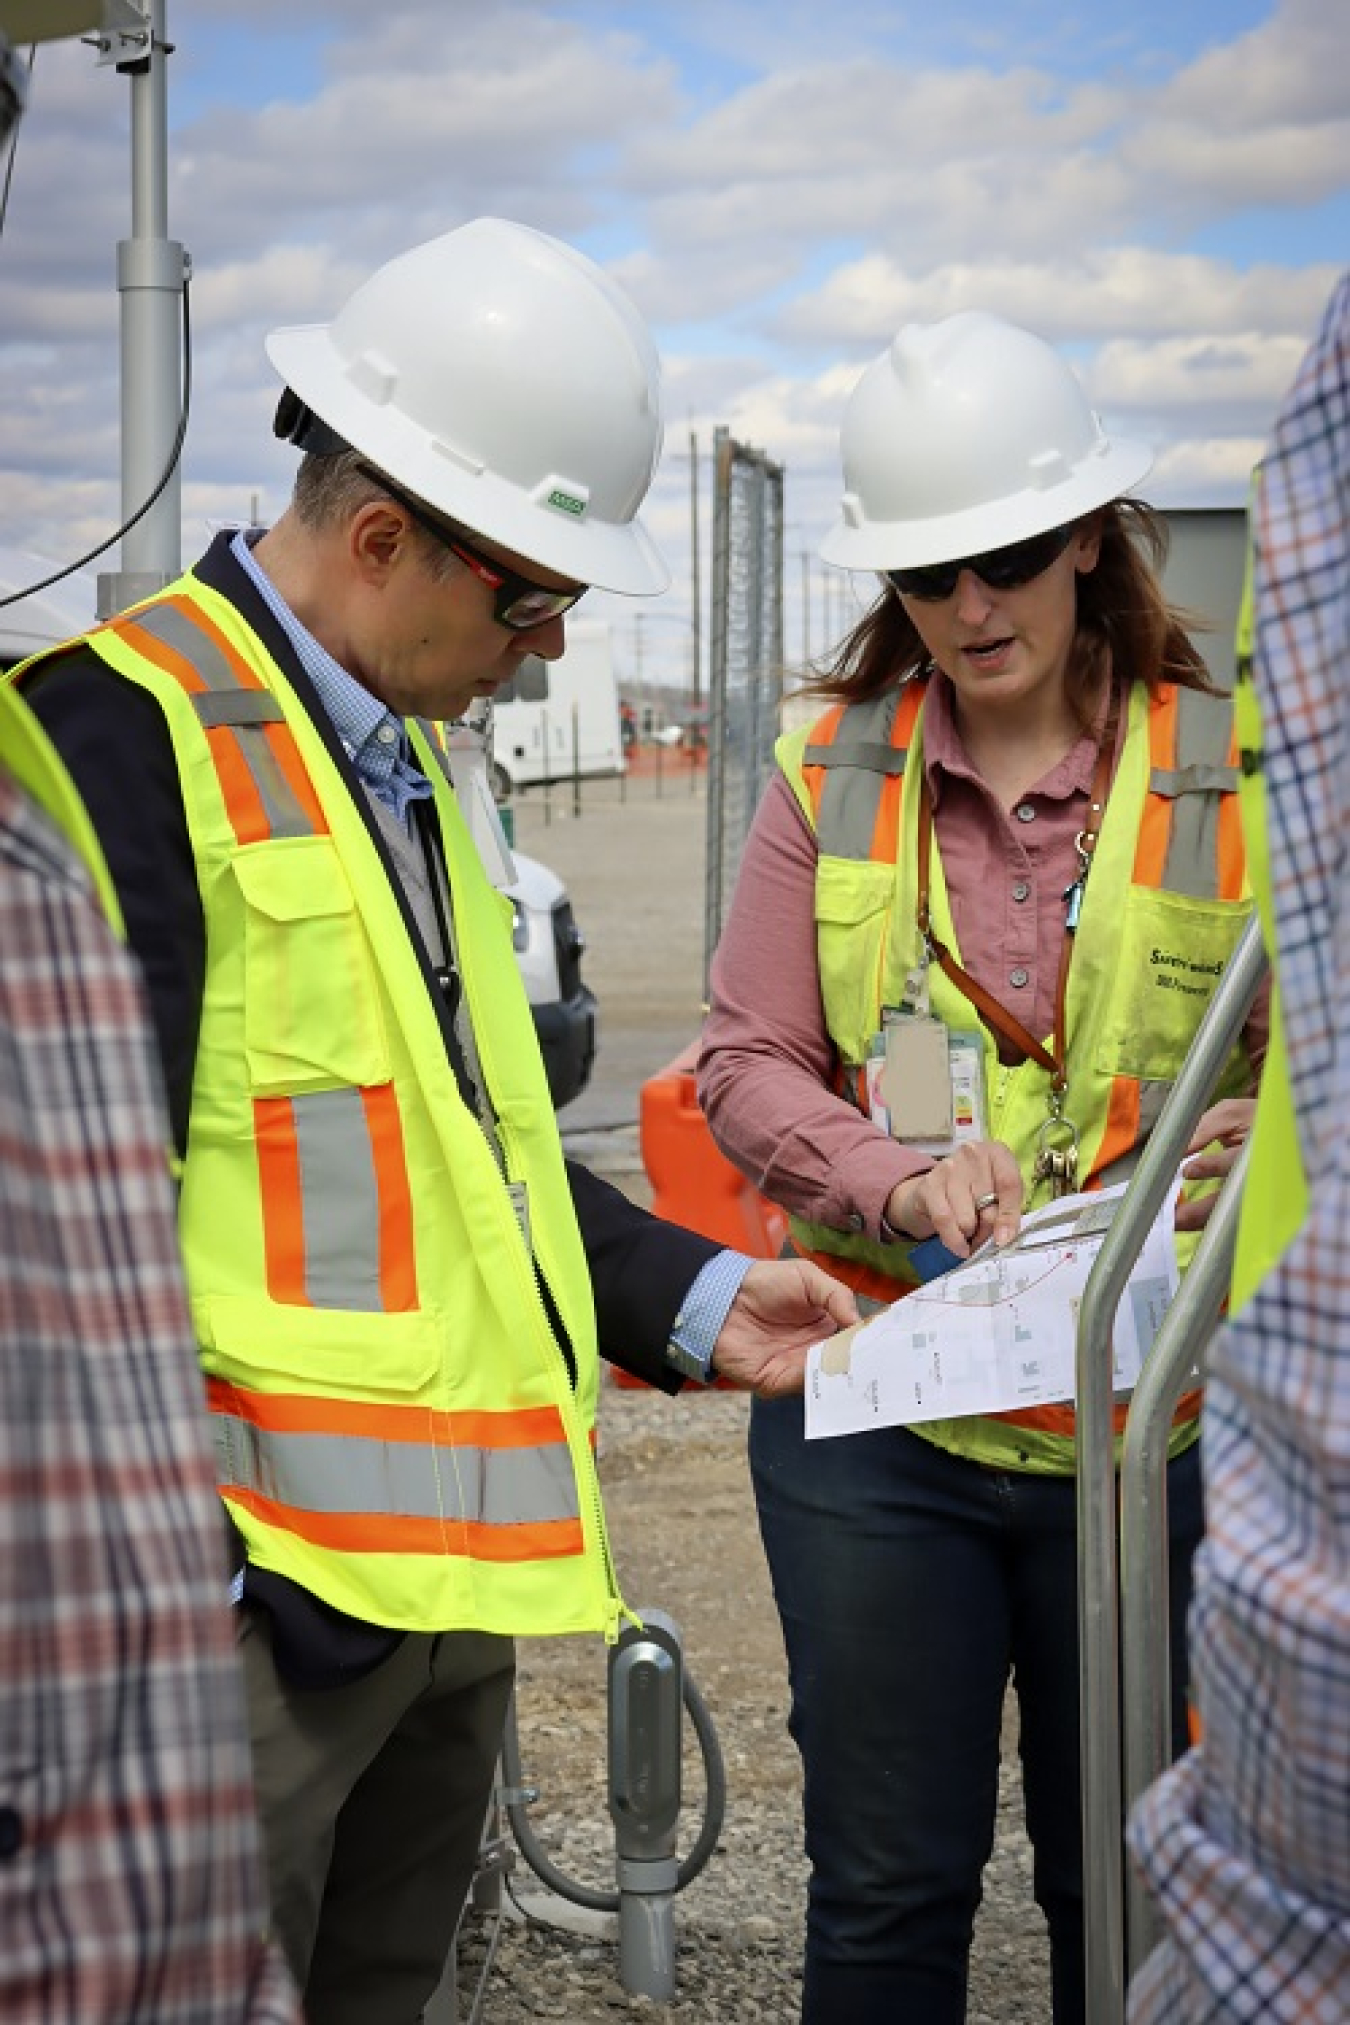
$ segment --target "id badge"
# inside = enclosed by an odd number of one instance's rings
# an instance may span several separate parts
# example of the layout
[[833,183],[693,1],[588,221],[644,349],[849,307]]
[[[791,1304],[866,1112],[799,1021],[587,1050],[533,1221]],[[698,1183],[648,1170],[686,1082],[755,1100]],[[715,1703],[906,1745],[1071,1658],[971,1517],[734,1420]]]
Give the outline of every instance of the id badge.
[[910,1017],[895,1020],[884,1028],[885,1052],[880,1091],[888,1111],[890,1135],[904,1143],[950,1140],[954,1128],[948,1030],[941,1021],[928,1017]]
[[984,1051],[980,1036],[972,1032],[951,1032],[949,1036],[949,1064],[952,1094],[952,1138],[955,1145],[987,1139],[988,1134],[985,1105],[984,1076]]

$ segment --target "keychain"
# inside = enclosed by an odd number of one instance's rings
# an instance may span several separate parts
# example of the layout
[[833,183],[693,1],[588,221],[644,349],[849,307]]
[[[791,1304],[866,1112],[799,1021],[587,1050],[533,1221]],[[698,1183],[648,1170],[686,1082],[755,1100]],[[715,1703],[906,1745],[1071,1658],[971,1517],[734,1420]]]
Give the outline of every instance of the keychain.
[[1054,1199],[1075,1192],[1078,1173],[1078,1134],[1075,1126],[1064,1114],[1058,1093],[1053,1093],[1050,1113],[1041,1129],[1032,1174],[1033,1186],[1047,1183]]

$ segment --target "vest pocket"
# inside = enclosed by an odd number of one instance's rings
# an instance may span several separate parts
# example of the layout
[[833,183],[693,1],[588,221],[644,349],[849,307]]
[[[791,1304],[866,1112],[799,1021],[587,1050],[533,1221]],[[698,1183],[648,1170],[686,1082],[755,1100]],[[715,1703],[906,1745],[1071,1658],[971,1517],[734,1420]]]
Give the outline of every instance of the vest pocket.
[[429,1310],[397,1314],[296,1308],[249,1295],[218,1295],[193,1301],[193,1315],[208,1374],[247,1383],[254,1372],[265,1378],[267,1392],[277,1392],[279,1381],[286,1381],[299,1393],[345,1397],[373,1394],[404,1396],[426,1393],[444,1362],[445,1319]]
[[1252,908],[1249,901],[1206,900],[1134,885],[1126,898],[1117,953],[1116,983],[1103,1024],[1097,1059],[1099,1070],[1106,1075],[1168,1081],[1174,1080]]
[[331,838],[317,836],[281,840],[242,849],[230,862],[244,902],[244,1047],[251,1092],[257,1096],[290,1094],[339,1084],[369,1086],[386,1082],[392,1073],[376,975],[365,929]]
[[821,989],[827,1028],[834,1043],[849,1064],[856,1065],[864,1059],[868,1041],[878,1028],[894,879],[893,867],[855,861],[834,861],[822,858],[818,863],[815,906]]

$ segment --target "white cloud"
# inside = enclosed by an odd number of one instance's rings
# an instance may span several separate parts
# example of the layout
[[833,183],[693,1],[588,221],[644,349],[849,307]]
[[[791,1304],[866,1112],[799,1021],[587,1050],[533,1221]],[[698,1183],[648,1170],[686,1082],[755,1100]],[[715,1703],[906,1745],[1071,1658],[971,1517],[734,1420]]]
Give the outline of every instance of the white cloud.
[[[1310,221],[1344,216],[1350,181],[1350,96],[1336,4],[1282,0],[1256,29],[1222,31],[1180,66],[1141,44],[1142,27],[1122,17],[1107,61],[1071,68],[1058,53],[1109,43],[1095,15],[1075,19],[1039,1],[995,20],[974,0],[935,13],[911,0],[842,0],[826,14],[806,0],[689,0],[676,16],[614,0],[484,0],[474,10],[429,0],[374,11],[362,0],[235,0],[228,24],[209,0],[173,0],[171,224],[194,258],[195,393],[183,488],[187,523],[283,503],[294,459],[269,437],[275,385],[261,342],[272,324],[324,318],[380,259],[483,210],[519,217],[575,240],[609,261],[662,334],[673,456],[652,504],[663,528],[678,531],[687,508],[686,430],[694,423],[708,453],[718,421],[787,465],[793,520],[817,533],[832,511],[837,423],[852,377],[902,320],[988,306],[1069,347],[1102,409],[1160,443],[1159,472],[1183,486],[1239,490],[1326,297],[1342,246],[1317,247]],[[43,51],[1,251],[5,385],[25,390],[0,416],[0,525],[62,550],[108,529],[118,513],[116,241],[128,231],[127,85],[75,46]]]
[[1225,262],[1196,255],[1171,254],[1140,246],[1120,246],[1051,262],[1000,259],[945,265],[917,274],[882,253],[872,253],[838,268],[814,294],[801,296],[782,317],[790,335],[814,339],[831,332],[855,349],[862,342],[879,347],[904,320],[934,320],[967,308],[985,309],[1031,327],[1050,340],[1199,332],[1215,335],[1255,329],[1309,336],[1338,272],[1330,262],[1301,270],[1263,263],[1241,273]]

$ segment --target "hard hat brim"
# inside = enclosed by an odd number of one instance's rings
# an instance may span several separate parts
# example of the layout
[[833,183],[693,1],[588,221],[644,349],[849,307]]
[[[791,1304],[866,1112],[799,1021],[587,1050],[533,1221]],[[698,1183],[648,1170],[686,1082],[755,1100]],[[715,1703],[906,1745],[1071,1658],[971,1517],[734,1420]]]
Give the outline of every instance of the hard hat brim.
[[1151,448],[1137,440],[1113,438],[1096,453],[1081,462],[1069,476],[1044,489],[1033,488],[943,516],[917,520],[883,522],[850,520],[846,507],[819,545],[818,553],[825,563],[850,570],[881,571],[933,566],[1007,546],[1065,524],[1130,492],[1146,476],[1154,461]]
[[578,519],[544,508],[515,485],[448,452],[440,452],[426,434],[389,407],[378,405],[353,385],[336,360],[327,325],[275,329],[264,341],[268,358],[287,385],[335,432],[430,508],[524,560],[592,587],[624,595],[655,595],[669,588],[672,573],[651,535],[636,516],[624,522]]

